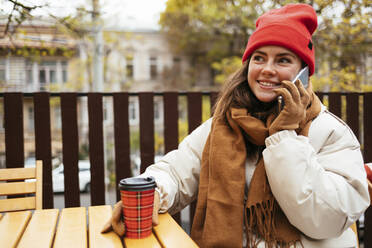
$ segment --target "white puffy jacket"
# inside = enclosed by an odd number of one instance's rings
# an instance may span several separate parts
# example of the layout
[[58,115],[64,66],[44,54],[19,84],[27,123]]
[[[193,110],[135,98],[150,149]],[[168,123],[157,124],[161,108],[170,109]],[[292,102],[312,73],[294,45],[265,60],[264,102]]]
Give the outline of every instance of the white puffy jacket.
[[[303,233],[301,240],[305,248],[312,247],[338,247],[356,247],[357,242],[356,236],[349,227],[352,223],[356,221],[369,205],[370,201],[368,191],[365,171],[358,141],[348,126],[341,120],[329,112],[322,105],[322,110],[318,117],[311,124],[308,137],[300,136],[293,131],[286,130],[274,134],[266,139],[266,147],[263,153],[267,175],[274,196],[291,223]],[[171,151],[155,164],[149,167],[142,176],[154,176],[161,198],[161,212],[167,211],[174,213],[182,209],[195,199],[197,194],[201,161],[203,149],[211,127],[211,118],[196,129],[181,142],[177,150]],[[246,162],[246,177],[248,186],[253,174],[256,162],[255,158]],[[264,247],[263,241],[260,245]]]

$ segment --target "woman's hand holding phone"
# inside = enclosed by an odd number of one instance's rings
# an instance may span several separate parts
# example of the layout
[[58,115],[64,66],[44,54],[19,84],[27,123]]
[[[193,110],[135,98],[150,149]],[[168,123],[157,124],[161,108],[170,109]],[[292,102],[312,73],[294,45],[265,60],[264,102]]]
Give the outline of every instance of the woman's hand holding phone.
[[269,134],[271,135],[279,131],[286,130],[296,130],[299,126],[300,122],[305,118],[306,114],[306,110],[310,102],[310,97],[308,93],[300,81],[301,80],[297,80],[294,84],[290,81],[283,81],[282,84],[283,87],[274,90],[278,95],[282,96],[285,103],[283,108],[277,117],[273,120],[269,120]]
[[[308,66],[305,66],[304,68],[300,70],[300,71],[295,77],[292,81],[294,84],[299,79],[304,87],[304,88],[308,88],[309,80],[309,70]],[[283,97],[282,96],[278,96],[278,112],[279,112],[283,109],[284,105]]]

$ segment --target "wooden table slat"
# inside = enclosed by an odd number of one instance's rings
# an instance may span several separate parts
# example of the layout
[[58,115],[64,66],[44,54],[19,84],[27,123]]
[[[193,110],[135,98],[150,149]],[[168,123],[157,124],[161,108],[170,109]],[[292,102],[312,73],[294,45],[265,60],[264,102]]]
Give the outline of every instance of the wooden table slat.
[[59,247],[63,248],[67,247],[72,248],[87,248],[87,234],[86,211],[86,207],[77,207],[75,208],[67,208],[62,210],[60,218],[58,225],[54,244],[54,248],[59,248]]
[[21,211],[19,212],[12,212],[6,213],[0,222],[0,247],[3,248],[11,248],[16,247],[16,246],[20,239],[28,223],[31,216],[31,211]]
[[47,248],[51,247],[53,240],[57,222],[59,211],[58,209],[49,209],[47,210],[36,210],[33,215],[21,239],[17,248]]
[[170,215],[166,213],[167,214],[159,214],[159,225],[154,226],[154,230],[155,234],[162,246],[162,247],[167,248],[177,247],[178,248],[189,248],[198,247],[197,245],[189,236],[175,221]]
[[121,239],[113,232],[101,234],[101,231],[104,225],[110,218],[112,214],[112,208],[108,204],[104,206],[93,206],[88,208],[89,236],[89,240],[90,248],[98,248],[102,247],[109,248],[121,248],[123,247]]
[[151,236],[141,239],[136,239],[124,238],[125,247],[128,248],[138,248],[142,247],[151,248],[162,248],[154,234],[149,235]]

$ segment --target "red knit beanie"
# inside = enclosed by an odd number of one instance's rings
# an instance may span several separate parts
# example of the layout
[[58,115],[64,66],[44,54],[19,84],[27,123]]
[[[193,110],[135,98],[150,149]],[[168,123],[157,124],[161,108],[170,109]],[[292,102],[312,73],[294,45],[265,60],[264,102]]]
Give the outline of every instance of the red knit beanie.
[[257,48],[268,45],[277,45],[289,49],[298,55],[309,67],[310,75],[314,73],[315,62],[314,47],[312,41],[311,36],[317,27],[317,17],[315,11],[310,5],[304,4],[289,4],[281,8],[272,10],[259,17],[256,22],[256,29],[250,37],[245,51],[243,57],[243,63]]

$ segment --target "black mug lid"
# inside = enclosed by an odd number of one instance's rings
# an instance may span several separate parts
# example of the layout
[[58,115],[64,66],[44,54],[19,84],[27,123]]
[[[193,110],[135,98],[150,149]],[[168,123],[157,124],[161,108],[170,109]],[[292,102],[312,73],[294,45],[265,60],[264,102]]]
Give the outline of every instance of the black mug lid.
[[154,177],[148,177],[144,178],[138,177],[129,177],[131,178],[127,178],[120,180],[119,185],[119,189],[122,190],[137,191],[141,191],[151,189],[156,187],[156,185]]

